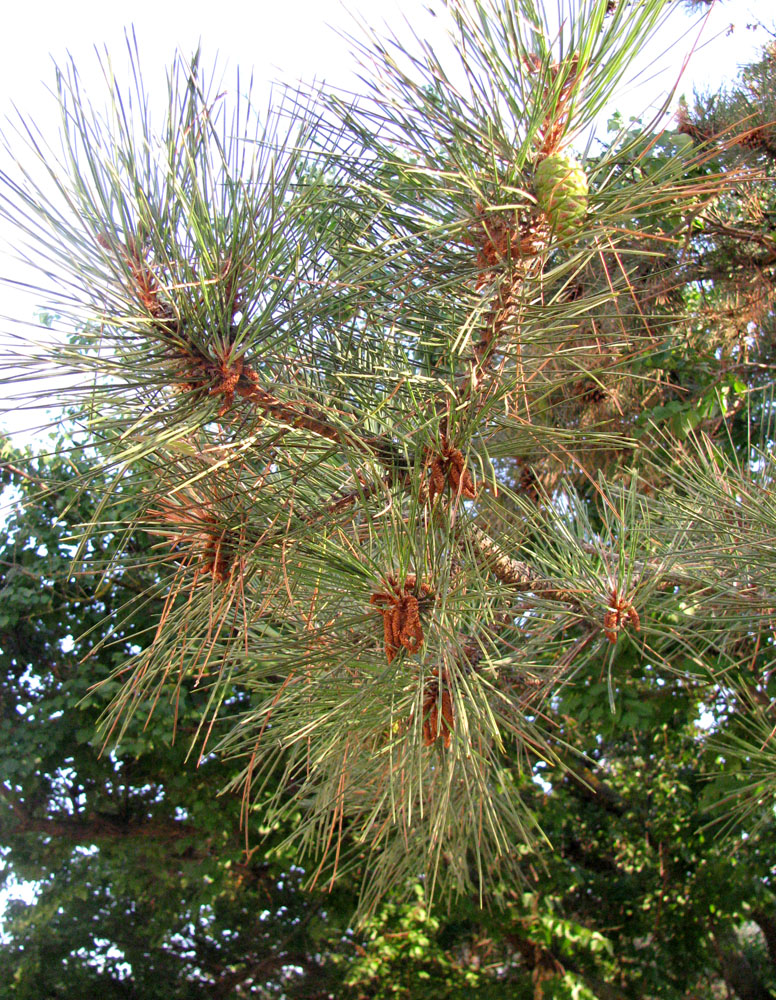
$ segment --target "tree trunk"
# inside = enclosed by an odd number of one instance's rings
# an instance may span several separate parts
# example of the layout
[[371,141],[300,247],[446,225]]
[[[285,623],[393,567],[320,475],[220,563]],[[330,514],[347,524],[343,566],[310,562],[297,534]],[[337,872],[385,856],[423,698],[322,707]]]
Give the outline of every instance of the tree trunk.
[[776,996],[763,983],[747,958],[738,948],[732,935],[727,947],[722,947],[717,940],[717,949],[720,960],[720,970],[723,979],[728,988],[741,1000],[776,1000]]

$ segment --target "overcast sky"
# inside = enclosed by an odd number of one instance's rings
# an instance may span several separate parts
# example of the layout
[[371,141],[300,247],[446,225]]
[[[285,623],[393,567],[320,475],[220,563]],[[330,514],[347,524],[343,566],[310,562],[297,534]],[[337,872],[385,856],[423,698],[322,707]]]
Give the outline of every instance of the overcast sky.
[[[41,80],[51,81],[51,57],[61,62],[69,52],[82,64],[94,46],[106,45],[119,54],[125,27],[134,24],[147,65],[165,65],[176,46],[189,53],[201,39],[207,55],[218,51],[233,65],[255,68],[257,76],[264,79],[325,77],[337,83],[344,82],[353,63],[347,57],[347,46],[330,27],[344,31],[354,25],[349,9],[374,25],[383,20],[398,26],[405,15],[419,34],[433,29],[434,23],[426,8],[440,9],[440,0],[352,0],[344,5],[340,0],[201,0],[136,0],[126,4],[87,0],[31,0],[14,4],[5,15],[3,32],[0,36],[0,111],[10,98],[23,107],[38,96]],[[746,31],[746,23],[757,21],[756,10],[769,6],[760,0],[718,0],[711,13],[707,38],[720,33],[731,23],[736,26],[733,34],[713,43],[708,62],[710,73],[732,67],[740,56],[745,57],[753,33]],[[680,12],[676,24],[689,22]],[[545,0],[553,9],[559,0]]]

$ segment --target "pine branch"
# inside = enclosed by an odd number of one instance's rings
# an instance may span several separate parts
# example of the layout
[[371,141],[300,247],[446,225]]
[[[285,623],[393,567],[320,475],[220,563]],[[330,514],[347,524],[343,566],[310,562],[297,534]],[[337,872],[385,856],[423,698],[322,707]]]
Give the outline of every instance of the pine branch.
[[[247,817],[270,828],[305,803],[291,834],[317,879],[370,867],[363,905],[424,872],[428,890],[471,892],[473,880],[518,873],[516,857],[535,835],[536,820],[519,791],[535,753],[559,763],[543,731],[546,704],[574,673],[612,663],[626,633],[634,657],[667,664],[678,647],[696,661],[749,640],[735,616],[766,620],[769,556],[727,570],[710,502],[702,516],[656,489],[684,458],[678,430],[653,464],[648,492],[607,483],[659,445],[654,423],[726,428],[743,412],[732,349],[721,343],[718,372],[670,382],[671,366],[689,368],[704,311],[688,306],[695,240],[739,241],[747,226],[722,219],[718,232],[700,231],[708,204],[729,195],[740,172],[711,172],[709,153],[636,125],[598,155],[578,160],[572,148],[668,10],[668,0],[612,5],[605,0],[579,0],[559,27],[531,0],[453,1],[452,70],[426,44],[415,54],[384,41],[362,43],[375,102],[294,91],[277,113],[233,112],[183,60],[175,60],[162,129],[153,126],[136,64],[131,99],[110,79],[111,114],[95,117],[82,96],[75,68],[57,77],[64,127],[61,163],[25,122],[20,128],[33,163],[19,181],[5,177],[1,212],[32,245],[45,276],[58,267],[81,331],[72,344],[49,351],[59,365],[93,384],[77,416],[105,456],[101,468],[132,469],[140,509],[129,526],[111,519],[124,490],[120,472],[102,492],[77,540],[76,556],[117,561],[94,540],[140,527],[159,539],[145,567],[166,600],[143,648],[110,679],[120,686],[105,727],[120,736],[133,712],[150,712],[163,694],[196,689],[206,703],[194,735],[202,754],[217,720],[231,714],[218,749],[243,761],[232,785],[244,789]],[[766,537],[773,518],[763,507],[759,513]],[[701,492],[714,499],[711,472]]]
[[474,524],[469,523],[461,532],[473,545],[482,559],[483,566],[493,572],[502,583],[520,590],[533,590],[556,589],[545,581],[540,581],[534,569],[527,563],[510,556],[485,532]]

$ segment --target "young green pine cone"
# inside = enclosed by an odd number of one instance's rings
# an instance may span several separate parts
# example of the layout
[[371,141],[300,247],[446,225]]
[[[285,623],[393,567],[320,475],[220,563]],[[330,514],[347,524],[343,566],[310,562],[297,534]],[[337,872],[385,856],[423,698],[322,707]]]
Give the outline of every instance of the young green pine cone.
[[577,160],[563,153],[555,153],[540,161],[536,169],[534,182],[537,201],[549,221],[556,236],[562,239],[573,234],[579,227],[587,211],[588,199],[588,184],[586,174]]

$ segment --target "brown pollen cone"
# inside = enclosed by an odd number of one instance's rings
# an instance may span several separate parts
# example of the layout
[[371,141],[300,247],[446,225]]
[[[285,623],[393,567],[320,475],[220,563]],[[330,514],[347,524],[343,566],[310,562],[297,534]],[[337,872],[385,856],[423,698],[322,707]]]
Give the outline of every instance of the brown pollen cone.
[[446,437],[443,436],[441,454],[430,453],[426,461],[426,466],[429,472],[428,491],[429,502],[433,504],[437,496],[444,491],[446,484],[450,485],[451,491],[455,496],[459,494],[466,499],[474,499],[476,495],[476,485],[469,471],[465,466],[463,454],[460,450],[451,446]]
[[615,587],[610,593],[610,603],[603,619],[603,629],[606,637],[610,643],[616,643],[618,631],[627,624],[631,624],[635,632],[640,632],[640,617],[634,606],[628,599],[619,597]]
[[424,692],[423,709],[423,742],[425,746],[432,746],[441,736],[446,749],[450,747],[452,734],[455,726],[453,701],[447,683],[443,688],[440,695],[439,682],[435,681],[428,684]]
[[[424,638],[419,614],[420,610],[418,596],[413,592],[418,584],[415,574],[409,574],[401,586],[393,575],[386,578],[387,586],[386,591],[372,595],[369,602],[378,607],[383,617],[384,645],[387,660],[389,665],[402,647],[411,653],[417,653],[421,648]],[[420,598],[432,594],[432,588],[427,584],[420,584]]]

